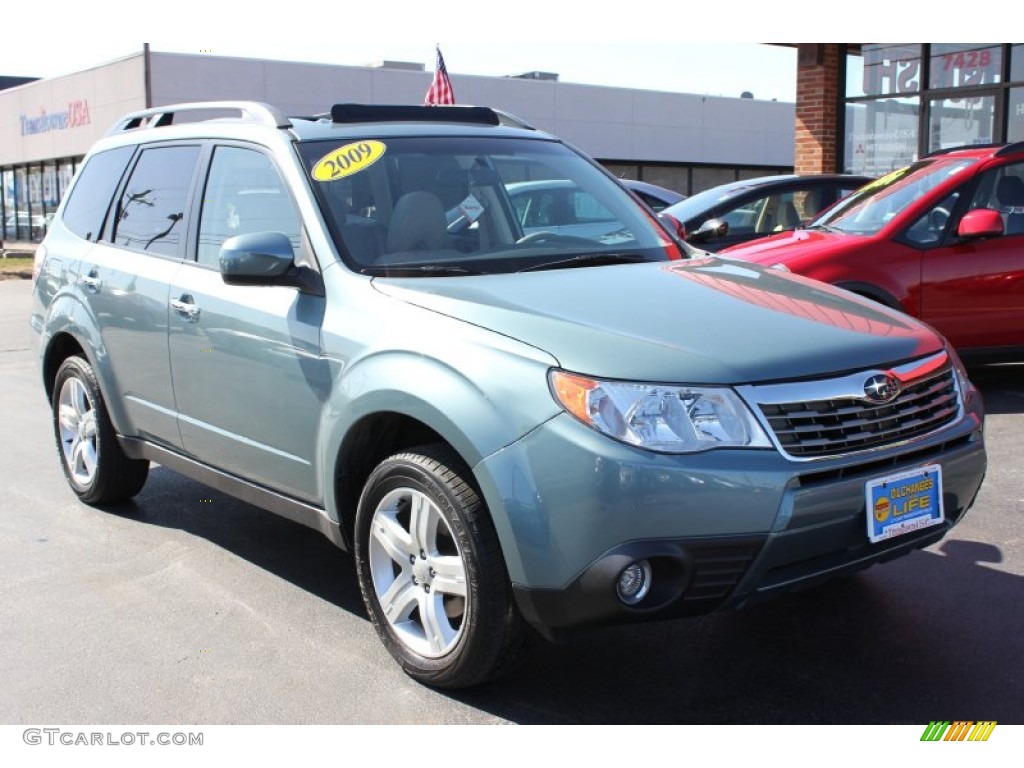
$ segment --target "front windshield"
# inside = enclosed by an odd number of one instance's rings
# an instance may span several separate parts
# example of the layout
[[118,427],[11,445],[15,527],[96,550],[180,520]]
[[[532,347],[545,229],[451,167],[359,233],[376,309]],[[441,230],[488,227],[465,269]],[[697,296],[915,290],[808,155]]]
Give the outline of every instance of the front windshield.
[[506,138],[406,137],[305,143],[298,145],[318,200],[344,261],[354,270],[373,275],[454,275],[508,272],[566,266],[665,260],[681,254],[666,232],[613,178],[560,142]]
[[875,235],[897,215],[933,190],[974,163],[974,159],[939,158],[925,159],[897,170],[864,186],[834,206],[808,225],[808,229],[821,228],[859,235]]

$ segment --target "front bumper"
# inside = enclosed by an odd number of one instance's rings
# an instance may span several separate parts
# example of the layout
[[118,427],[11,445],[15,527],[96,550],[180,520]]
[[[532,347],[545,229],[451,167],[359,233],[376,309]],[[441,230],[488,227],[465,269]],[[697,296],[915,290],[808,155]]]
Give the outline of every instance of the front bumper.
[[[841,459],[802,463],[789,461],[774,451],[714,451],[686,456],[657,455],[618,444],[562,415],[482,463],[476,472],[496,523],[520,611],[529,622],[548,635],[578,626],[670,618],[741,606],[897,557],[941,540],[972,505],[985,475],[986,464],[980,403],[955,425],[913,444]],[[876,544],[869,543],[866,531],[865,484],[871,479],[934,463],[942,465],[944,521],[940,524]],[[635,606],[618,599],[615,584],[624,566],[638,560],[648,560],[652,570],[651,592]]]

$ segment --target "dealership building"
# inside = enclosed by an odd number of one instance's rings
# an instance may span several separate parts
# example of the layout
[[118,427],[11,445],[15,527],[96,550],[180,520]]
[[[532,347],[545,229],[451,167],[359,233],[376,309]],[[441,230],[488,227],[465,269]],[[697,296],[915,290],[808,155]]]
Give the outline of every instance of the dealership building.
[[[505,77],[450,75],[460,103],[494,106],[565,139],[597,159],[618,177],[641,179],[690,194],[727,181],[783,172],[816,173],[835,170],[876,175],[897,168],[931,151],[956,145],[1023,140],[1024,136],[1024,44],[874,44],[798,44],[796,103],[617,88],[560,82],[554,73],[533,72]],[[422,64],[388,61],[361,67],[156,52],[146,46],[136,54],[80,72],[39,80],[0,76],[0,241],[38,241],[88,148],[126,112],[192,101],[253,100],[271,103],[289,115],[323,114],[334,103],[421,103],[433,74]]]

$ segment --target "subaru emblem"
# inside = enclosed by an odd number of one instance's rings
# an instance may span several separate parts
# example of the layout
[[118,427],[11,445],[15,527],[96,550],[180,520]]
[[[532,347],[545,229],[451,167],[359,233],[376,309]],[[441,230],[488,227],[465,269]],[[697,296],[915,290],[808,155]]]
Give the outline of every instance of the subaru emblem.
[[885,373],[873,375],[866,380],[864,386],[865,399],[870,402],[875,403],[882,404],[890,402],[898,396],[901,390],[900,381],[890,374]]

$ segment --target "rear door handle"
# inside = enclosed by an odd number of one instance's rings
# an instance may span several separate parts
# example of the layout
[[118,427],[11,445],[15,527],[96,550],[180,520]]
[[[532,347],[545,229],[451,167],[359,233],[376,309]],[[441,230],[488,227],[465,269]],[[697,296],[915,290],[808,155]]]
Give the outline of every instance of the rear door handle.
[[200,308],[195,304],[191,295],[187,294],[183,294],[180,298],[170,300],[170,305],[172,309],[185,318],[192,322],[197,322],[200,314]]

